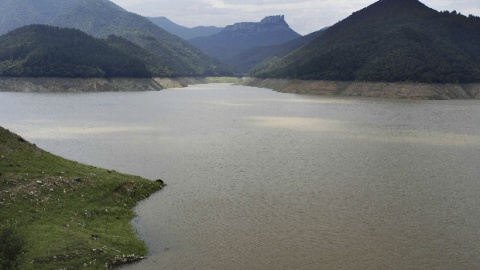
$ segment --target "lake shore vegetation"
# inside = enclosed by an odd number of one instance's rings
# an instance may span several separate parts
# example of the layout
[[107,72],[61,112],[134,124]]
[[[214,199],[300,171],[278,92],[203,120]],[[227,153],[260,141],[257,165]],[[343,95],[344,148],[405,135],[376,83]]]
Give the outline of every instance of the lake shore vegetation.
[[[0,241],[0,261],[2,269],[103,269],[108,265],[112,265],[128,261],[140,259],[147,254],[146,245],[138,238],[130,222],[136,216],[132,208],[141,200],[160,190],[164,185],[162,181],[154,181],[113,171],[85,165],[56,156],[41,149],[5,129],[0,127],[0,220],[0,235],[4,241]],[[8,243],[16,243],[15,247]]]

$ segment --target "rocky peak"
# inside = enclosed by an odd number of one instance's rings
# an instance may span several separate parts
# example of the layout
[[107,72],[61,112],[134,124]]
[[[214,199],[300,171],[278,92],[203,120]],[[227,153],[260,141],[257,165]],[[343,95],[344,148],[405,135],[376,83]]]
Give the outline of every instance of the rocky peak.
[[284,19],[284,15],[278,15],[276,16],[270,16],[266,17],[259,22],[246,22],[238,23],[231,25],[225,27],[223,31],[226,32],[237,31],[239,30],[251,32],[267,32],[286,31],[291,30],[289,26]]
[[261,23],[268,23],[275,24],[286,23],[284,19],[284,15],[278,15],[274,16],[270,16],[266,17],[259,22]]

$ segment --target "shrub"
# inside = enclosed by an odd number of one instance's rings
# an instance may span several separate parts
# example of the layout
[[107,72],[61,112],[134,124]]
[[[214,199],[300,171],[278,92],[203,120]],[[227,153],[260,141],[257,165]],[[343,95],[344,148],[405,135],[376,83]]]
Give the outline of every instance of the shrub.
[[13,269],[17,269],[21,263],[21,259],[22,255],[25,251],[25,246],[26,242],[24,238],[17,229],[11,226],[5,226],[0,229],[0,269],[7,270]]

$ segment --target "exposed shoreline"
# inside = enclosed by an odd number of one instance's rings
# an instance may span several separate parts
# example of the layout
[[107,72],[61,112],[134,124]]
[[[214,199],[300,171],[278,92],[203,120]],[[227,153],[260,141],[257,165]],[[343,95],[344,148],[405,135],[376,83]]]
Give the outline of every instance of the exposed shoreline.
[[156,91],[169,88],[178,88],[185,87],[190,84],[198,84],[205,83],[205,78],[182,77],[174,78],[88,78],[60,78],[40,77],[36,78],[32,77],[0,77],[0,92],[112,92],[135,91]]
[[458,99],[480,99],[480,83],[470,84],[437,84],[415,83],[400,82],[396,83],[376,82],[352,82],[330,81],[308,80],[267,79],[249,78],[244,78],[237,83],[239,84],[249,86],[267,88],[280,92],[291,93],[320,95],[337,96],[350,96],[373,97],[401,99],[433,99],[437,100]]
[[437,100],[460,99],[480,99],[480,83],[466,84],[434,84],[399,82],[395,83],[377,82],[354,82],[307,80],[272,79],[221,77],[188,77],[166,78],[48,78],[41,77],[37,78],[27,77],[23,78],[0,77],[0,92],[113,92],[136,91],[157,91],[172,88],[182,88],[194,84],[221,83],[234,83],[240,85],[267,88],[280,92],[317,95],[340,96],[349,96],[372,97],[402,99],[430,99]]

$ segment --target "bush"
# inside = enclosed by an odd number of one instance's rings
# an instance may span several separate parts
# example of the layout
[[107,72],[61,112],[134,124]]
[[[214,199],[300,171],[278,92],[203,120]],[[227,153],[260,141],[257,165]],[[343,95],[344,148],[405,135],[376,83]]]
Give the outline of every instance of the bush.
[[21,258],[25,251],[25,246],[26,242],[23,236],[19,232],[18,230],[11,226],[7,226],[0,229],[0,269],[7,270],[13,269],[17,269],[21,263]]

